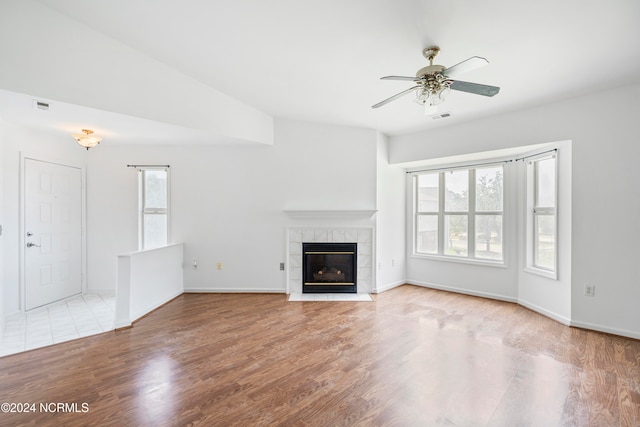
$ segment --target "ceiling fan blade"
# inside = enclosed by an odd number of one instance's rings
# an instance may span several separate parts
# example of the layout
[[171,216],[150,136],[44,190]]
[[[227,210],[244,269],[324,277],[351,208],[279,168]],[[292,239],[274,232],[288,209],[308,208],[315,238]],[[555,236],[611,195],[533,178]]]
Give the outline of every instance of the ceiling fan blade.
[[495,95],[499,92],[500,88],[498,87],[488,85],[473,83],[455,80],[450,86],[450,89],[460,91],[491,97]]
[[417,85],[415,86],[410,88],[403,91],[384,100],[372,106],[374,109],[382,106],[406,94],[414,90],[418,89],[421,85]]
[[417,77],[397,76],[384,76],[386,77],[381,77],[381,80],[391,80],[410,81],[420,81],[421,79]]
[[489,63],[487,59],[481,57],[475,56],[450,67],[446,69],[441,73],[450,78],[451,77],[479,68],[488,64]]

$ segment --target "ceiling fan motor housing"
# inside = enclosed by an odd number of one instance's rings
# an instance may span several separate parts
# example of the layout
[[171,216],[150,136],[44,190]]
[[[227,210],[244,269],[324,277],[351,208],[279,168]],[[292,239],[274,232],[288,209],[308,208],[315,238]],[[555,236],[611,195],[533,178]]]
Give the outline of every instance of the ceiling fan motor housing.
[[416,74],[417,79],[418,78],[422,78],[427,75],[433,75],[431,74],[441,73],[446,69],[444,66],[440,65],[430,65],[420,69]]

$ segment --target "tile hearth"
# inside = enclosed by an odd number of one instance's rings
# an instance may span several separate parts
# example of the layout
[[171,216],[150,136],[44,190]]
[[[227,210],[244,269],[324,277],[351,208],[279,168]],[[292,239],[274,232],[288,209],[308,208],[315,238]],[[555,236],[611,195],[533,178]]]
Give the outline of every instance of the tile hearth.
[[320,301],[348,301],[369,302],[374,301],[369,294],[333,294],[329,293],[315,294],[303,294],[293,293],[289,296],[288,300],[293,302],[298,301],[307,301],[311,302]]
[[302,294],[302,242],[339,243],[348,242],[357,243],[357,295],[364,294],[370,294],[373,290],[373,258],[374,242],[373,227],[292,227],[287,229],[287,236],[288,268],[287,272],[288,294]]

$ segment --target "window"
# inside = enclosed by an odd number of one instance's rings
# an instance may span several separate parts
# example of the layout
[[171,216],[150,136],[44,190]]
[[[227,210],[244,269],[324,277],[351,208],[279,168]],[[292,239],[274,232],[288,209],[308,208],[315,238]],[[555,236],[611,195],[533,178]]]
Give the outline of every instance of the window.
[[139,242],[140,249],[148,249],[163,246],[167,244],[169,239],[168,220],[169,207],[168,176],[168,168],[139,168]]
[[414,252],[419,255],[430,255],[498,262],[503,262],[503,179],[504,169],[502,165],[492,165],[484,167],[433,172],[414,173],[415,205],[415,243]]
[[550,273],[555,278],[557,254],[557,222],[556,218],[557,200],[557,164],[555,155],[549,156],[548,155],[530,160],[527,167],[527,187],[528,191],[527,198],[528,212],[527,267]]

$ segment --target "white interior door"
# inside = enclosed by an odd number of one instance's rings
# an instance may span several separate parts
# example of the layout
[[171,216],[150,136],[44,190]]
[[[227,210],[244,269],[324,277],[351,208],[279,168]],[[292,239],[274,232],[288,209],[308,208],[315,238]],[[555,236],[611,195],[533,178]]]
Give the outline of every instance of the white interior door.
[[27,310],[81,293],[82,287],[82,169],[31,159],[25,159],[24,190],[25,212],[24,224],[25,228],[24,246],[25,308]]

